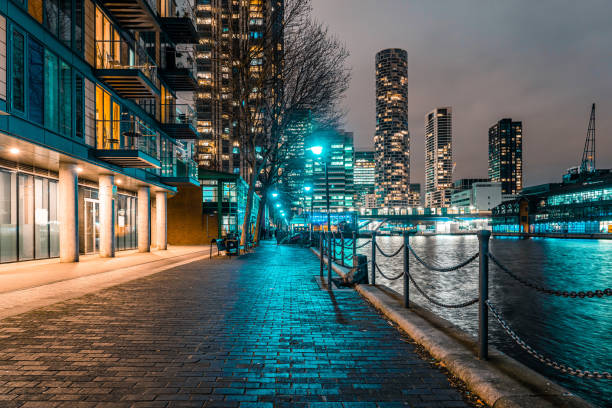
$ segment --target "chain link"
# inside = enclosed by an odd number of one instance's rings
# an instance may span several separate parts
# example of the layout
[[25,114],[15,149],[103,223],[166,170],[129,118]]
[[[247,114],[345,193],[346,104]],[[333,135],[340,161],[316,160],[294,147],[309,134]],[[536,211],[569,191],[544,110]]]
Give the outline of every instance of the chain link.
[[419,293],[429,301],[434,304],[441,307],[454,309],[467,307],[472,305],[478,302],[479,298],[477,297],[471,300],[458,304],[448,304],[442,303],[434,299],[425,293],[418,285],[410,273],[408,273],[408,277]]
[[377,263],[375,263],[376,270],[380,273],[381,276],[390,281],[393,281],[398,279],[402,277],[403,276],[403,272],[401,273],[397,276],[392,278],[387,276],[382,272]]
[[500,262],[492,253],[489,253],[489,257],[496,266],[511,277],[520,283],[541,293],[568,298],[591,298],[596,297],[600,298],[606,296],[612,296],[612,289],[608,288],[604,290],[586,291],[587,292],[581,291],[577,292],[573,291],[570,292],[550,289],[540,286],[526,280],[515,274],[502,264]]
[[420,263],[427,269],[434,271],[441,272],[450,272],[458,270],[466,266],[472,262],[479,257],[479,253],[475,254],[466,260],[454,266],[450,267],[439,267],[429,264],[416,254],[412,246],[408,246],[410,251],[417,260]]
[[591,371],[572,368],[564,364],[556,362],[536,351],[523,340],[518,335],[501,316],[490,302],[486,300],[486,304],[494,317],[509,336],[523,349],[532,356],[542,363],[564,373],[574,376],[599,379],[612,379],[612,374],[608,372]]
[[365,247],[365,246],[370,244],[372,241],[373,240],[368,240],[368,241],[362,244],[357,246],[356,249],[359,249]]
[[389,258],[395,257],[397,255],[402,251],[403,247],[403,245],[398,248],[394,253],[390,255],[384,252],[378,244],[379,243],[376,243],[376,247],[381,254],[386,257]]

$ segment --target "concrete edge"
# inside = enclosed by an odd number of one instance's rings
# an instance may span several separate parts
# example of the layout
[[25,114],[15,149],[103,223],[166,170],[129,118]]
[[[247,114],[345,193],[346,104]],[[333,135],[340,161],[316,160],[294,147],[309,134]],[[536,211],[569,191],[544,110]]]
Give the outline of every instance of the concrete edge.
[[[435,358],[441,361],[450,372],[464,382],[470,390],[479,396],[485,403],[495,408],[585,408],[594,406],[564,388],[493,347],[489,347],[489,360],[483,361],[476,358],[477,340],[452,323],[411,302],[410,309],[405,309],[402,304],[400,294],[384,286],[354,285],[357,292],[410,336],[414,341],[422,346]],[[332,263],[332,270],[342,278],[350,269]],[[312,252],[319,258],[318,250],[311,248]],[[327,259],[323,258],[326,266]]]

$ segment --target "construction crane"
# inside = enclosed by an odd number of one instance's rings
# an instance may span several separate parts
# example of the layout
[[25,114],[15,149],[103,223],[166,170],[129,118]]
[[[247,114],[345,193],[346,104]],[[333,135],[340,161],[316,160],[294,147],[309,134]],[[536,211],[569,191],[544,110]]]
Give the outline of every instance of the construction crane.
[[592,173],[596,171],[595,154],[596,153],[595,146],[595,103],[593,103],[592,106],[585,144],[581,163],[580,168],[580,173]]

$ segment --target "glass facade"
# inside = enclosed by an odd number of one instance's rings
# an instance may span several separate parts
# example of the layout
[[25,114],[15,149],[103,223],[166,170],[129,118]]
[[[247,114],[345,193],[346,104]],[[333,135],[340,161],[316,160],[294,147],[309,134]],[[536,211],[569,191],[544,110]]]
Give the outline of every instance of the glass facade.
[[0,199],[0,263],[49,258],[59,256],[58,194],[56,180],[0,169],[0,191],[2,195]]

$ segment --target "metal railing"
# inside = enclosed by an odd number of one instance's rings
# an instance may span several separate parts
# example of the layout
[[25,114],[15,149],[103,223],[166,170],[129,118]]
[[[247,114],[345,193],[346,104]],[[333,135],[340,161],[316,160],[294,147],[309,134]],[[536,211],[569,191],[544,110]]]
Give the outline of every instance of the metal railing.
[[[371,284],[376,285],[376,272],[380,273],[384,278],[391,281],[403,278],[403,304],[405,308],[410,308],[410,284],[429,302],[440,307],[454,309],[467,307],[477,304],[478,310],[478,357],[484,360],[488,359],[488,338],[489,331],[488,322],[489,312],[500,325],[506,334],[519,346],[529,354],[542,363],[564,373],[575,376],[596,379],[612,379],[612,373],[605,371],[597,371],[578,369],[556,361],[537,351],[530,346],[516,333],[489,299],[489,270],[490,262],[520,284],[541,294],[576,299],[612,297],[612,288],[601,289],[586,291],[571,291],[554,289],[542,286],[520,276],[505,265],[489,250],[491,231],[483,230],[478,232],[479,248],[478,252],[468,257],[463,261],[455,265],[445,266],[434,265],[419,256],[410,244],[410,233],[404,232],[402,245],[390,254],[383,251],[378,244],[376,230],[372,234],[372,240],[357,247],[354,233],[352,243],[353,257],[356,257],[356,249],[371,243],[371,257],[370,262]],[[479,264],[478,289],[475,296],[457,304],[447,304],[428,293],[421,287],[410,270],[410,255],[429,272],[448,273],[459,271],[478,259]],[[335,252],[332,239],[333,234],[328,233],[317,237],[321,256],[321,274],[323,270],[323,256],[328,255],[328,281],[331,281],[331,265]],[[394,276],[388,276],[379,266],[377,260],[377,254],[387,258],[403,256],[403,271]]]
[[161,119],[162,123],[167,124],[189,124],[196,128],[197,128],[197,116],[194,110],[190,105],[186,104],[162,104],[162,111],[163,113]]
[[182,157],[170,156],[168,157],[162,157],[161,161],[162,171],[162,177],[188,177],[198,180],[198,165],[194,160],[187,157]]
[[197,67],[194,49],[192,45],[181,45],[176,49],[165,49],[165,58],[162,57],[161,68],[165,70],[182,69],[186,69],[193,75],[194,79],[197,78]]
[[144,74],[155,86],[159,88],[159,79],[157,75],[157,66],[154,60],[148,53],[144,47],[137,43],[129,43],[123,40],[96,40],[96,69],[103,69],[130,70],[138,70]]
[[122,120],[96,120],[96,149],[105,150],[137,150],[147,154],[152,157],[158,159],[158,134],[152,130],[142,122],[134,118]]

